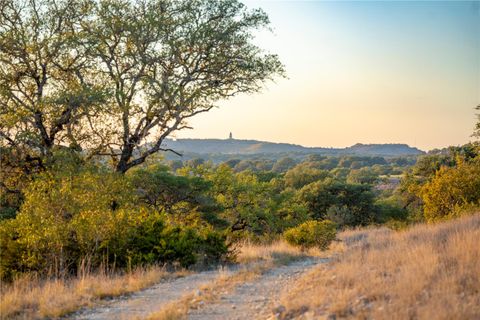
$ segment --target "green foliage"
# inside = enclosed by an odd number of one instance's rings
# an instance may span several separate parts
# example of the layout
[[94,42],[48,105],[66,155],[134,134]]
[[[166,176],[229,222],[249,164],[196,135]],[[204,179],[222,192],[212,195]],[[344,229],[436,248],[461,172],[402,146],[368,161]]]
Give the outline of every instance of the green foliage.
[[175,131],[185,128],[185,121],[198,114],[211,110],[219,100],[241,93],[260,92],[264,83],[284,74],[284,68],[276,55],[266,53],[253,43],[253,35],[260,29],[268,28],[269,18],[261,9],[251,10],[237,0],[213,1],[209,0],[185,1],[146,0],[142,1],[81,0],[77,1],[29,1],[3,0],[0,9],[0,56],[1,66],[0,89],[0,147],[9,146],[26,155],[39,158],[40,162],[48,161],[53,149],[68,145],[77,152],[82,151],[90,156],[108,154],[116,171],[123,173],[145,162],[147,158],[159,151],[165,138]]
[[327,220],[321,221],[309,220],[298,226],[287,230],[284,233],[284,237],[287,242],[293,245],[305,248],[317,247],[323,250],[327,249],[330,244],[336,237],[336,225],[334,222]]
[[[203,179],[210,184],[211,188],[205,191],[205,196],[214,200],[217,217],[228,221],[230,231],[238,234],[233,237],[268,237],[280,233],[286,228],[304,221],[307,217],[307,211],[305,206],[296,200],[295,192],[285,190],[278,176],[274,173],[267,175],[260,172],[254,173],[247,171],[236,173],[228,164],[222,164],[216,167],[205,165],[194,168],[188,167],[179,170],[180,175],[191,176]],[[198,211],[202,211],[201,206]]]
[[378,157],[358,156],[347,156],[340,158],[338,165],[340,167],[354,169],[358,169],[375,165],[383,165],[387,164],[386,160],[382,157]]
[[375,202],[376,212],[376,223],[387,223],[390,221],[408,221],[408,213],[407,209],[403,208],[401,204],[401,199],[395,196],[389,198],[379,199]]
[[374,221],[375,216],[374,203],[374,196],[369,185],[350,184],[335,180],[327,179],[328,180],[312,183],[302,188],[299,192],[299,197],[307,206],[313,218],[321,220],[327,218],[332,219],[341,225],[352,226],[365,225]]
[[229,254],[229,249],[227,245],[225,236],[208,228],[196,228],[192,226],[188,227],[177,225],[170,226],[165,224],[165,220],[161,215],[153,214],[141,221],[134,234],[128,241],[128,252],[127,256],[131,265],[140,265],[156,263],[167,263],[178,262],[182,267],[187,267],[198,262],[200,258],[202,263],[207,264],[215,263],[226,260]]
[[16,208],[2,205],[0,208],[0,221],[7,219],[11,219],[16,217],[17,208],[16,210]]
[[245,229],[257,235],[276,231],[275,220],[272,208],[275,204],[272,198],[273,194],[271,187],[268,183],[259,182],[256,176],[249,172],[244,172],[236,174],[229,167],[221,165],[210,172],[205,178],[213,183],[212,194],[219,206],[220,215],[229,221],[232,225],[240,223],[245,225]]
[[10,220],[0,221],[0,279],[12,279],[17,274],[26,270],[23,263],[22,258],[26,248],[17,242],[19,234],[16,228],[14,220]]
[[457,166],[452,168],[444,167],[437,171],[434,177],[421,188],[421,194],[424,204],[424,214],[427,221],[436,221],[460,214],[464,210],[469,210],[475,207],[480,207],[480,163],[477,159],[477,161],[461,163]]
[[351,170],[347,177],[347,181],[348,183],[357,184],[373,184],[378,181],[379,177],[378,176],[372,169],[363,167],[365,168]]
[[0,277],[5,278],[12,277],[15,273],[34,271],[59,275],[76,272],[80,264],[92,269],[102,265],[113,268],[126,268],[137,264],[158,263],[178,263],[185,267],[200,261],[218,261],[226,258],[229,252],[225,237],[215,231],[205,223],[201,224],[195,223],[191,220],[169,218],[167,214],[156,211],[139,199],[135,188],[127,177],[95,167],[71,167],[68,162],[63,165],[57,162],[55,171],[48,171],[36,176],[33,182],[25,189],[25,200],[15,219],[10,219],[0,223]]
[[451,155],[445,154],[431,154],[433,155],[428,155],[420,157],[414,167],[412,172],[415,176],[419,176],[425,178],[429,178],[435,175],[436,171],[437,171],[443,166],[455,166],[455,159]]
[[294,159],[287,157],[286,157],[279,159],[273,166],[272,171],[280,173],[281,172],[285,172],[296,165],[296,161]]
[[181,202],[188,204],[190,209],[203,205],[207,207],[209,200],[205,196],[212,184],[199,177],[181,176],[172,174],[166,166],[156,164],[148,167],[140,168],[134,170],[128,173],[127,176],[137,191],[141,199],[147,204],[157,209],[171,210],[175,205]]
[[[46,172],[37,176],[25,191],[25,201],[15,219],[10,221],[8,225],[15,231],[15,236],[8,232],[1,235],[2,241],[14,241],[16,247],[21,248],[21,260],[15,264],[21,264],[21,270],[49,271],[58,274],[74,268],[78,265],[80,259],[85,258],[93,265],[99,265],[103,257],[98,252],[115,255],[124,240],[128,235],[130,230],[136,225],[142,209],[132,207],[135,200],[133,191],[121,176],[93,169],[68,170],[64,171]],[[2,251],[2,259],[7,264],[14,257],[6,257]]]
[[[384,198],[383,192],[374,194],[368,184],[345,182],[360,173],[372,174],[373,169],[336,168],[339,163],[350,166],[354,163],[380,163],[380,160],[355,157],[311,157],[298,165],[295,160],[287,158],[278,163],[293,166],[285,172],[268,171],[274,162],[267,160],[232,161],[218,166],[195,157],[189,162],[177,162],[170,168],[161,164],[161,159],[151,159],[151,164],[137,167],[123,175],[113,173],[106,168],[86,160],[70,148],[54,149],[43,171],[27,178],[22,186],[23,201],[19,201],[17,209],[6,206],[2,211],[7,219],[1,224],[0,235],[2,240],[1,267],[3,277],[11,277],[17,272],[33,271],[59,273],[74,273],[80,264],[93,268],[101,265],[118,268],[128,268],[139,264],[172,263],[185,266],[197,263],[223,261],[229,257],[230,252],[226,243],[245,238],[261,241],[273,239],[310,219],[330,220],[341,226],[352,226],[405,220],[402,199],[394,202],[375,201],[375,196]],[[19,185],[12,172],[11,186]],[[416,176],[411,186],[418,186]],[[383,170],[384,164],[373,164]],[[360,179],[356,182],[372,182]]]
[[462,213],[462,212],[474,210],[478,205],[478,172],[480,157],[479,149],[477,149],[475,143],[470,143],[457,147],[450,147],[440,150],[434,150],[427,155],[421,157],[413,167],[404,174],[397,192],[402,202],[401,206],[408,210],[408,221],[415,222],[424,220],[433,221],[445,219]]
[[285,185],[292,188],[299,189],[306,185],[316,181],[323,180],[330,176],[329,171],[321,170],[316,168],[312,168],[308,162],[306,163],[302,163],[287,171],[284,177]]

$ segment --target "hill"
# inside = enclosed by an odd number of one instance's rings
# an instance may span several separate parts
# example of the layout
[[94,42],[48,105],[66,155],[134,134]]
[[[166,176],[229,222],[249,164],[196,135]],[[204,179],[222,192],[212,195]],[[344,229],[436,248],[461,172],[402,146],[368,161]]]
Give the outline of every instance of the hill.
[[212,154],[265,154],[288,153],[294,153],[332,155],[353,155],[376,156],[395,156],[418,155],[426,153],[416,148],[411,147],[406,144],[356,144],[350,147],[343,148],[306,147],[296,144],[280,143],[252,140],[226,139],[177,139],[179,140],[166,139],[162,145],[163,148],[169,148],[181,153]]

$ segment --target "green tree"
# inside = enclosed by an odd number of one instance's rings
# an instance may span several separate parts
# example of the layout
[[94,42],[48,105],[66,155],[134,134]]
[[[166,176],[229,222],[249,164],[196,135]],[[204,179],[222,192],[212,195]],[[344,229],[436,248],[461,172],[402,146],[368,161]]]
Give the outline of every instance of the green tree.
[[116,256],[120,257],[129,235],[146,211],[135,203],[135,192],[123,176],[94,168],[78,167],[69,162],[34,177],[36,179],[25,189],[25,200],[16,218],[5,222],[2,226],[0,235],[2,246],[18,248],[13,252],[0,250],[3,269],[0,273],[5,274],[7,270],[14,268],[21,271],[35,270],[40,271],[50,270],[58,275],[75,269],[83,258],[90,266],[98,266],[106,256],[110,258],[113,263]]
[[92,154],[111,157],[116,171],[124,173],[131,168],[144,162],[151,155],[161,150],[164,139],[174,132],[188,127],[187,121],[197,114],[211,110],[219,100],[241,93],[259,92],[264,82],[285,72],[276,55],[265,53],[252,42],[253,32],[269,25],[268,16],[261,10],[249,10],[237,0],[216,1],[212,0],[178,1],[156,0],[137,1],[119,0],[75,0],[69,1],[47,0],[6,0],[2,3],[0,15],[0,145],[22,149],[22,155],[33,151],[35,157],[47,155],[53,147],[69,145],[78,150],[82,148]]
[[374,196],[369,185],[350,184],[330,179],[323,181],[315,182],[305,186],[299,190],[299,197],[307,206],[310,212],[312,218],[319,220],[330,219],[340,224],[352,226],[363,225],[373,222],[375,218]]
[[316,181],[323,180],[331,175],[326,171],[310,167],[308,162],[306,163],[302,163],[287,171],[284,177],[285,183],[286,186],[298,189],[306,185]]
[[200,177],[180,176],[172,174],[166,166],[157,164],[144,168],[136,168],[127,174],[127,176],[137,190],[137,193],[142,200],[149,205],[159,210],[164,210],[171,213],[173,207],[180,203],[185,203],[191,211],[195,207],[207,206],[212,201],[207,196],[211,184]]
[[285,157],[278,160],[277,161],[273,166],[272,171],[280,173],[281,172],[285,172],[296,165],[296,161],[294,159],[287,157]]
[[186,176],[199,177],[211,183],[211,187],[208,191],[208,196],[215,200],[217,206],[216,213],[219,218],[228,221],[228,228],[230,232],[263,237],[269,237],[282,232],[285,228],[293,226],[306,220],[308,216],[306,207],[300,202],[296,200],[295,193],[290,190],[283,190],[283,185],[278,178],[271,178],[260,180],[258,174],[247,171],[236,173],[228,164],[222,164],[216,167],[209,165],[204,165],[194,168],[182,168],[179,173]]
[[421,194],[424,204],[424,213],[426,220],[431,222],[454,216],[460,213],[464,210],[474,209],[480,207],[480,163],[478,160],[467,163],[461,162],[456,168],[443,167],[437,171],[433,179],[424,185],[421,190]]
[[[118,172],[124,172],[136,165],[143,163],[147,157],[161,150],[164,139],[174,132],[188,127],[187,121],[196,115],[211,110],[217,101],[241,93],[251,93],[260,90],[263,82],[283,72],[283,67],[275,55],[265,54],[251,42],[253,32],[270,24],[267,16],[262,10],[247,10],[245,6],[236,0],[218,1],[211,0],[179,1],[151,0],[147,1],[105,0],[100,2],[95,11],[96,18],[84,28],[92,43],[92,58],[97,62],[96,77],[102,81],[114,95],[109,102],[111,113],[109,117],[110,131],[100,137],[107,141],[108,149]],[[120,145],[120,151],[112,150],[115,145]]]
[[348,175],[347,178],[347,182],[355,184],[373,184],[378,181],[379,178],[377,174],[374,173],[372,169],[367,167],[362,167],[364,168],[356,169],[352,169]]
[[[15,155],[15,166],[28,171],[33,167],[42,167],[46,157],[50,155],[53,148],[60,145],[76,148],[90,140],[85,121],[86,117],[93,119],[105,101],[102,86],[89,77],[87,50],[82,44],[85,39],[79,26],[91,17],[91,4],[86,1],[24,0],[3,0],[0,6],[0,148]],[[10,166],[10,162],[4,162],[4,166]]]

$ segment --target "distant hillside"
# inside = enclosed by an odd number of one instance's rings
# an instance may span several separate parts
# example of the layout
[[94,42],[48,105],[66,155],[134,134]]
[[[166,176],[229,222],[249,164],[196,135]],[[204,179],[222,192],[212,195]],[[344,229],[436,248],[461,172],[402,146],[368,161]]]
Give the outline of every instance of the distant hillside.
[[414,147],[411,147],[406,144],[364,144],[358,143],[350,147],[343,149],[345,153],[350,154],[373,155],[397,156],[404,155],[413,155],[424,154],[425,152],[418,149]]
[[180,139],[176,140],[166,139],[162,145],[163,148],[169,148],[181,153],[212,154],[264,154],[287,153],[300,153],[309,154],[313,153],[327,155],[357,155],[380,156],[394,156],[417,155],[425,153],[416,148],[403,144],[356,144],[350,147],[344,148],[326,148],[316,147],[312,148],[294,144],[282,143],[276,143],[253,140],[223,139]]

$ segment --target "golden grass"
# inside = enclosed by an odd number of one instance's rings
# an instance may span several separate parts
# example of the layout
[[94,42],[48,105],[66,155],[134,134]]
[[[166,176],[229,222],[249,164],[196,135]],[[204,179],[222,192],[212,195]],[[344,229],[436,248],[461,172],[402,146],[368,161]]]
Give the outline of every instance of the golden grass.
[[182,276],[183,272],[169,273],[160,267],[151,267],[146,269],[140,268],[127,274],[121,275],[91,274],[82,277],[65,280],[61,279],[49,280],[41,280],[28,276],[15,280],[12,284],[2,285],[0,304],[0,311],[1,319],[20,318],[36,319],[41,318],[56,318],[74,311],[82,307],[90,305],[94,302],[106,297],[113,297],[137,291],[152,285],[164,278]]
[[254,267],[251,266],[234,273],[220,272],[216,279],[211,282],[201,286],[194,292],[187,293],[179,299],[171,302],[158,311],[151,314],[146,318],[149,320],[175,320],[188,319],[188,310],[200,308],[207,303],[218,300],[220,295],[230,291],[240,284],[254,279],[270,268],[271,266],[270,262],[264,262],[255,265]]
[[292,261],[311,256],[320,256],[325,255],[325,253],[315,248],[303,251],[297,247],[293,246],[283,240],[279,240],[269,244],[257,244],[249,242],[245,242],[240,245],[239,253],[237,257],[237,262],[243,264],[261,261],[270,261],[278,265],[286,264]]
[[296,284],[289,288],[289,292],[284,292],[281,302],[288,310],[281,316],[286,319],[303,315],[310,318],[323,318],[327,317],[365,319],[480,319],[480,214],[436,225],[419,225],[405,231],[397,232],[384,229],[348,231],[342,234],[344,252],[328,264],[317,267],[298,280]]
[[[102,298],[122,295],[137,291],[152,285],[164,278],[180,276],[182,272],[168,273],[162,268],[156,267],[145,269],[139,269],[124,275],[90,274],[79,278],[43,280],[30,276],[25,276],[16,280],[11,284],[2,283],[0,302],[0,319],[23,318],[55,318],[72,312],[82,307],[91,305]],[[309,255],[319,255],[315,250],[304,252],[281,241],[270,245],[257,245],[249,243],[242,244],[238,258],[240,264],[249,264],[249,267],[233,275],[221,274],[214,282],[202,288],[202,301],[212,300],[216,297],[211,288],[227,288],[227,284],[236,284],[248,278],[258,274],[274,265],[284,264]],[[177,301],[173,302],[171,306],[162,310],[162,319],[177,319],[186,314],[189,308],[195,308],[195,299],[189,299],[190,294]],[[187,305],[188,309],[182,309],[182,305]]]
[[319,256],[323,254],[320,250],[314,249],[303,251],[296,247],[290,245],[284,241],[282,240],[269,244],[256,244],[249,242],[242,243],[239,248],[239,253],[237,257],[237,262],[244,266],[238,272],[220,272],[217,278],[211,282],[202,286],[195,292],[188,293],[179,299],[170,303],[157,312],[150,314],[148,320],[167,320],[188,319],[188,310],[201,308],[204,304],[218,300],[220,295],[231,291],[237,286],[245,282],[253,280],[274,267],[286,264],[310,256]]

